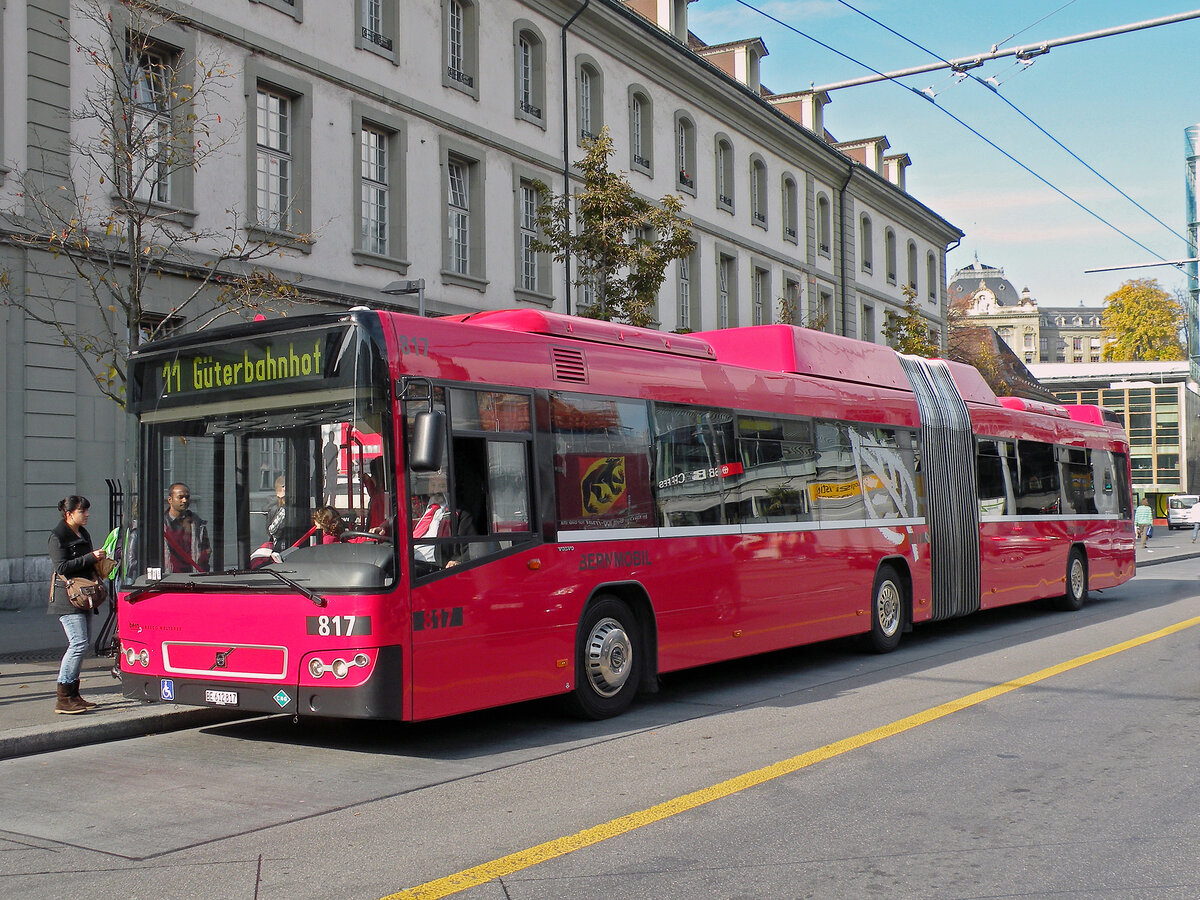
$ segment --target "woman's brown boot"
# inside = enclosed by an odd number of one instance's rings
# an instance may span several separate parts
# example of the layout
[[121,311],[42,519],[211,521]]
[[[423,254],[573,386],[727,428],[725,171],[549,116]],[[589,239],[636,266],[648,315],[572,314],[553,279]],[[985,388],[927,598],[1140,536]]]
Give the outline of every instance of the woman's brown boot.
[[80,681],[77,680],[68,684],[72,696],[78,701],[87,709],[95,708],[98,704],[89,701],[81,697],[79,690]]
[[81,700],[72,694],[70,685],[62,683],[57,683],[57,698],[54,713],[71,714],[86,713],[88,709]]

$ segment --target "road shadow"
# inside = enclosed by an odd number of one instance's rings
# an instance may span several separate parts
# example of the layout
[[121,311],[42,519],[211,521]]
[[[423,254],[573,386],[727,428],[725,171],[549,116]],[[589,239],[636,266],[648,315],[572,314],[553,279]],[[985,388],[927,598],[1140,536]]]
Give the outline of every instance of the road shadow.
[[271,716],[206,726],[202,732],[220,739],[269,742],[427,760],[467,760],[511,754],[514,762],[543,757],[633,734],[749,707],[767,705],[792,708],[825,701],[872,685],[1100,623],[1109,622],[1197,595],[1196,581],[1146,576],[1103,592],[1093,591],[1083,611],[1058,612],[1044,602],[1016,605],[916,627],[893,653],[879,656],[864,649],[861,639],[846,638],[798,647],[662,675],[657,694],[640,696],[628,713],[610,720],[590,721],[570,717],[557,697],[418,723],[384,722],[303,717],[295,724],[290,716]]

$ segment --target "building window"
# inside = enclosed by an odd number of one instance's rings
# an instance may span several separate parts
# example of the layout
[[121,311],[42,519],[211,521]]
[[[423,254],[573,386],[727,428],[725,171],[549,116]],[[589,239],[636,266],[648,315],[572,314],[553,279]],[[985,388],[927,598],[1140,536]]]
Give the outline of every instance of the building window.
[[872,223],[869,215],[863,214],[860,218],[860,244],[861,268],[863,272],[870,274],[873,269],[873,238]]
[[356,48],[376,53],[394,63],[398,62],[394,40],[398,32],[398,8],[399,0],[355,0],[358,10],[359,32],[356,36]]
[[289,244],[289,248],[309,254],[316,243],[311,235],[311,109],[312,86],[289,72],[269,69],[255,56],[246,61],[246,129],[248,174],[247,181],[247,208],[253,211],[253,221],[247,227],[254,239],[281,243],[281,231],[304,237]]
[[918,286],[917,277],[918,279],[917,264],[918,255],[915,242],[911,240],[907,242],[907,282],[910,289],[916,291]]
[[831,215],[829,198],[824,194],[819,194],[817,198],[817,247],[819,254],[827,257],[831,256]]
[[874,343],[875,341],[875,310],[873,306],[864,304],[862,308],[859,336],[861,340]]
[[537,239],[537,193],[531,184],[522,183],[519,193],[520,201],[520,232],[522,252],[521,287],[525,290],[537,292],[539,288],[538,269],[538,254],[534,248],[534,243]]
[[631,168],[652,176],[653,138],[652,105],[648,95],[638,87],[632,86],[629,93],[630,139]]
[[389,255],[389,181],[388,140],[385,132],[364,126],[360,133],[361,165],[361,246],[366,251],[384,256]]
[[781,320],[787,324],[798,325],[803,324],[802,320],[803,310],[802,303],[803,301],[801,283],[789,277],[785,282],[783,301],[783,307],[781,311]]
[[149,49],[142,49],[130,63],[130,103],[134,113],[123,132],[124,144],[118,161],[130,167],[120,174],[128,177],[132,196],[140,200],[166,204],[171,202],[171,93],[175,90],[174,63],[165,54]]
[[770,270],[756,267],[754,271],[752,290],[753,294],[752,301],[752,324],[757,325],[770,324],[772,319],[770,307]]
[[756,225],[765,229],[767,225],[767,172],[765,163],[759,156],[751,159],[750,170],[750,192],[752,224]]
[[449,283],[481,290],[487,286],[484,277],[484,172],[482,152],[463,142],[443,137],[441,146],[443,179],[442,189],[445,200],[443,208],[444,245],[443,258],[443,280]]
[[539,239],[538,210],[542,199],[534,185],[537,175],[532,172],[514,172],[515,183],[518,266],[516,283],[518,294],[536,295],[522,299],[532,299],[542,302],[552,302],[550,279],[550,259],[547,253],[536,250],[534,244]]
[[407,270],[405,229],[404,178],[404,122],[388,113],[366,108],[355,102],[352,107],[356,132],[358,169],[356,173],[357,232],[358,242],[353,252],[357,264],[375,265],[403,272]]
[[529,121],[544,128],[545,86],[545,43],[539,31],[530,23],[521,21],[515,24],[516,34],[515,56],[516,68],[516,117]]
[[895,285],[897,281],[897,255],[896,236],[894,231],[890,227],[885,229],[885,253],[886,279],[889,284]]
[[785,175],[782,182],[782,208],[783,236],[785,240],[794,243],[798,243],[798,194],[796,182],[790,175]]
[[594,138],[598,136],[604,124],[603,113],[603,80],[600,68],[590,57],[577,57],[577,101],[579,133],[578,138],[581,142],[585,138]]
[[470,222],[470,165],[465,161],[452,159],[447,166],[448,176],[448,205],[449,227],[448,231],[450,270],[457,274],[469,274],[471,261]]
[[468,0],[443,0],[444,58],[443,84],[464,92],[478,100],[477,72],[478,58],[478,10],[476,4]]
[[930,302],[935,302],[937,298],[940,281],[936,256],[932,250],[927,253],[927,296]]
[[252,0],[252,2],[258,3],[267,7],[289,15],[299,22],[303,20],[303,0]]
[[695,127],[690,117],[683,113],[676,113],[675,134],[676,153],[675,158],[677,173],[676,188],[695,196]]
[[717,328],[733,327],[737,323],[736,308],[736,258],[730,255],[719,254],[717,272],[718,291],[717,302]]
[[[133,31],[124,32],[124,82],[116,85],[112,125],[113,178],[120,196],[154,206],[155,216],[190,228],[195,219],[193,189],[197,162],[193,136],[197,130],[203,130],[216,114],[197,111],[192,102],[195,80],[195,40],[192,34],[168,24],[155,25],[153,38]],[[8,171],[0,161],[0,173]]]
[[271,90],[260,88],[257,92],[257,156],[256,221],[258,225],[273,230],[289,230],[292,225],[290,216],[293,169],[291,128],[292,108],[291,98]]
[[715,149],[715,161],[717,206],[732,213],[734,204],[733,146],[729,139],[723,135],[717,135]]
[[678,291],[677,330],[691,330],[692,319],[691,314],[692,298],[691,275],[691,257],[684,257],[678,260]]

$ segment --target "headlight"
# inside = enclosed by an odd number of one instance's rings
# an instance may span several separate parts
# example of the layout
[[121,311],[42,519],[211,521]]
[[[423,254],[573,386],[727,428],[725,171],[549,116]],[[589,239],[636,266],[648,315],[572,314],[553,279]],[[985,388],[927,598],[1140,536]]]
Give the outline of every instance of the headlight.
[[319,657],[311,658],[308,667],[310,675],[317,680],[327,673],[332,673],[335,679],[342,680],[346,678],[352,668],[369,666],[370,658],[366,653],[358,652],[352,659],[348,660],[338,657],[327,663]]

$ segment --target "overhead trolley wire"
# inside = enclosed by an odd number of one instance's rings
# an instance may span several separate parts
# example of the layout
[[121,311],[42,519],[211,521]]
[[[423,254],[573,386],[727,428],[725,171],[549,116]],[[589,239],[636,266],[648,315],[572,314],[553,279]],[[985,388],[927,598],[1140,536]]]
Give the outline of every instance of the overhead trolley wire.
[[[913,73],[907,71],[903,73],[885,74],[872,66],[829,45],[790,24],[744,0],[735,0],[735,2],[773,22],[783,28],[871,72],[881,80],[889,81],[932,104],[936,108],[1056,193],[1107,227],[1121,235],[1157,259],[1164,260],[1162,256],[1041,175],[1036,171],[940,104],[931,95],[896,80],[900,75]],[[909,39],[893,31],[899,37],[912,43]],[[893,30],[880,23],[876,23],[888,30]],[[933,52],[921,47],[926,52]]]
[[[963,76],[971,79],[987,89],[1036,129],[1133,205],[1186,244],[1188,239],[1107,178],[1028,115],[999,91],[998,86],[978,77],[972,72],[963,69],[957,71]],[[894,29],[844,0],[837,0],[840,4],[882,28],[895,36],[953,68],[953,64],[937,53]],[[934,99],[929,94],[922,92],[926,99]],[[1052,12],[1038,21],[1044,21]]]

